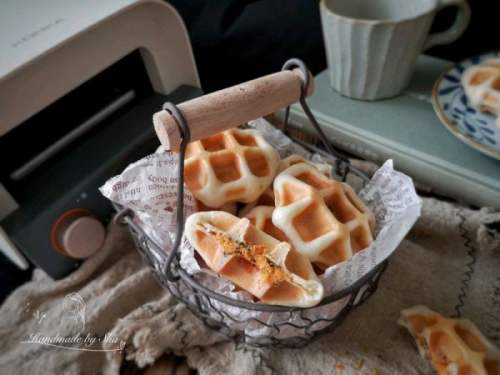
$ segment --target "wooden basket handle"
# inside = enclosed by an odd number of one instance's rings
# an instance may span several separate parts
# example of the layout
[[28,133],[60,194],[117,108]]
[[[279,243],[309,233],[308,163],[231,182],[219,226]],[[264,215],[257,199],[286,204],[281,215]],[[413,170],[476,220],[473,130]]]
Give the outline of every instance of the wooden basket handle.
[[[191,135],[191,141],[195,141],[237,126],[260,117],[267,115],[296,102],[300,99],[304,77],[299,69],[282,71],[224,89],[184,102],[178,105],[189,127]],[[178,151],[181,143],[181,135],[174,119],[167,111],[163,110],[153,114],[154,128],[159,139],[166,150]],[[306,96],[312,95],[313,89],[313,79],[309,79],[310,83],[307,88]]]

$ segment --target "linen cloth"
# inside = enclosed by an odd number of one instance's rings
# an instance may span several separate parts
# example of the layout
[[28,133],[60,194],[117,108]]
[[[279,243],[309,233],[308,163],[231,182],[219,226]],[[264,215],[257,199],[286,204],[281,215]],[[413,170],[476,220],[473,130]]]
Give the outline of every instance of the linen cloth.
[[[135,368],[146,369],[168,353],[184,357],[188,365],[202,374],[370,374],[430,374],[432,370],[426,361],[420,358],[409,334],[396,323],[400,310],[418,304],[423,304],[445,315],[468,318],[496,345],[500,345],[500,211],[484,208],[476,210],[433,198],[423,198],[422,216],[390,259],[388,268],[382,277],[377,292],[363,305],[351,313],[336,331],[324,335],[306,347],[299,349],[257,349],[228,341],[216,332],[207,328],[180,303],[158,284],[136,250],[127,229],[116,224],[110,224],[104,247],[64,280],[52,281],[42,270],[35,270],[32,280],[14,291],[0,308],[0,333],[2,348],[0,355],[0,373],[32,374],[40,372],[72,374],[119,373],[133,363]],[[101,337],[101,341],[89,346],[75,345],[92,350],[74,350],[28,342],[35,335],[70,337],[76,335]],[[163,365],[164,373],[176,373],[175,366]],[[185,368],[177,366],[177,373],[187,373]],[[104,341],[103,337],[111,337],[115,341]]]

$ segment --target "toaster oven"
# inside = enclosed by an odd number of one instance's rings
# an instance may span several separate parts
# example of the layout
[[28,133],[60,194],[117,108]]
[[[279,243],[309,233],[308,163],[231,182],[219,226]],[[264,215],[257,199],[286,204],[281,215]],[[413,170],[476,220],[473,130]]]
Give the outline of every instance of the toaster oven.
[[154,151],[159,144],[153,130],[151,117],[165,101],[180,102],[201,95],[200,84],[187,33],[181,19],[172,7],[161,1],[88,1],[84,6],[76,0],[64,2],[53,0],[43,2],[44,12],[37,12],[38,2],[22,4],[9,0],[0,14],[0,49],[6,58],[0,60],[0,249],[22,269],[28,266],[27,259],[56,279],[63,277],[79,266],[80,261],[73,256],[73,248],[100,245],[96,240],[112,213],[112,208],[97,189],[111,176],[119,172],[132,161]]

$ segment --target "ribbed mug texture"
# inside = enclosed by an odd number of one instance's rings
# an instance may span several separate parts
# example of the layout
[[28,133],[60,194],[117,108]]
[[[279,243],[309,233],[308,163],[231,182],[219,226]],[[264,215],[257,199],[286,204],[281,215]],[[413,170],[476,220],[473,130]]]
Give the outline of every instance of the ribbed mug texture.
[[334,89],[346,96],[357,99],[372,100],[392,97],[400,93],[409,82],[416,60],[425,43],[431,24],[433,16],[428,14],[409,20],[397,21],[373,22],[348,18],[333,13],[321,2],[321,16],[326,48],[331,83]]

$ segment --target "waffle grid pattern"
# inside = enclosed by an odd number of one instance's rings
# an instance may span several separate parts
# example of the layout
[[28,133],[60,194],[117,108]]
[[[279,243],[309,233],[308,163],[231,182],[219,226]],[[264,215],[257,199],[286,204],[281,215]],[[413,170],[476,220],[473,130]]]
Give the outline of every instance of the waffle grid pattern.
[[292,166],[277,176],[274,183],[274,190],[276,197],[276,208],[273,213],[272,221],[279,229],[283,231],[297,250],[305,255],[313,262],[322,267],[328,267],[348,259],[357,252],[368,247],[373,240],[372,233],[375,219],[373,215],[347,184],[329,179],[316,169],[304,163],[300,163]]
[[247,203],[255,201],[270,185],[276,173],[279,163],[279,156],[276,150],[271,146],[255,131],[250,129],[246,130],[232,129],[204,139],[190,143],[187,147],[184,171],[186,184],[195,197],[208,207],[219,208],[229,202],[237,201]]

